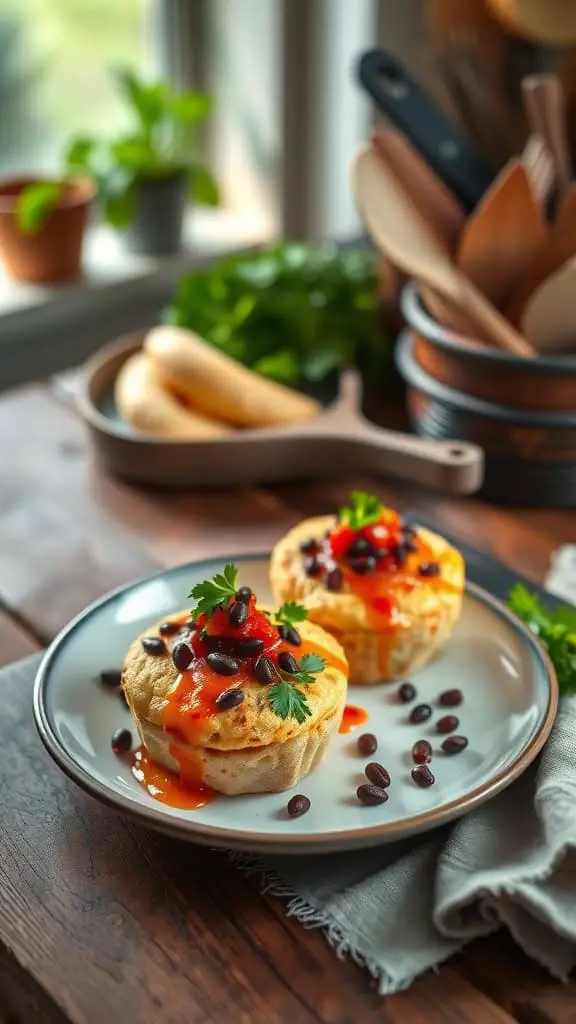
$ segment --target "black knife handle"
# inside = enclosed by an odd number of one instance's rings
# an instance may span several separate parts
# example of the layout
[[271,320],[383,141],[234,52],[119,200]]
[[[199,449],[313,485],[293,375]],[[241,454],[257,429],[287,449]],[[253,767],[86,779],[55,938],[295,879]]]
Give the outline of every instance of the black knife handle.
[[375,49],[366,52],[360,57],[357,69],[359,82],[374,101],[378,109],[390,119],[406,136],[412,145],[467,210],[472,210],[491,183],[495,176],[483,158],[440,110],[422,87],[413,80],[402,63],[386,51]]

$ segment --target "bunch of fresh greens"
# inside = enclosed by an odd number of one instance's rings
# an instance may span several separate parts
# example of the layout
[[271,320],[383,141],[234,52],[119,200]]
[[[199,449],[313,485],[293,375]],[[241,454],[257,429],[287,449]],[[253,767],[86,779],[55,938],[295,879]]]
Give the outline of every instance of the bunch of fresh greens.
[[164,316],[166,322],[192,330],[227,354],[265,376],[289,385],[315,384],[345,365],[356,365],[367,375],[376,376],[389,358],[379,307],[376,261],[371,250],[341,248],[333,244],[284,243],[260,253],[227,258],[200,272],[183,277]]
[[537,636],[547,651],[557,674],[560,691],[565,694],[576,693],[576,609],[566,606],[562,606],[551,612],[544,608],[536,595],[529,592],[523,585],[518,583],[511,590],[508,599],[508,605],[530,628]]

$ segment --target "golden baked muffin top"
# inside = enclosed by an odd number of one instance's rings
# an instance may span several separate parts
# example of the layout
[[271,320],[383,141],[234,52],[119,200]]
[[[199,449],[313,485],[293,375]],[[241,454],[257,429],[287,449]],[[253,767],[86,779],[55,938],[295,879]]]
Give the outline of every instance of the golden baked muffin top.
[[127,700],[136,717],[173,734],[177,742],[224,751],[258,747],[286,741],[304,731],[311,730],[341,707],[347,684],[347,662],[340,644],[320,627],[306,620],[306,610],[291,607],[273,612],[257,607],[255,597],[248,588],[237,588],[235,569],[225,599],[206,613],[200,600],[192,621],[189,610],[177,613],[151,627],[131,644],[123,664],[122,683]]
[[275,595],[283,600],[300,600],[317,622],[328,630],[393,631],[408,627],[414,620],[434,615],[443,607],[459,599],[465,585],[465,568],[462,554],[442,537],[424,528],[413,529],[405,525],[399,515],[370,496],[355,491],[351,508],[343,511],[339,517],[323,516],[309,519],[299,524],[277,543],[271,557],[271,582]]

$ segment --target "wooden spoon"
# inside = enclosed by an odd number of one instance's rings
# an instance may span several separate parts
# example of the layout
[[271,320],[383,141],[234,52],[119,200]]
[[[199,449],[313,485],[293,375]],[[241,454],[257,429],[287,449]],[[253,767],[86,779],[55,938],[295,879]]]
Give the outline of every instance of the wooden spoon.
[[576,258],[571,258],[551,276],[543,282],[530,299],[522,318],[522,328],[539,353],[576,351]]
[[468,220],[459,244],[456,261],[460,269],[496,307],[502,308],[523,279],[536,254],[548,237],[548,230],[542,210],[532,192],[525,165],[520,159],[512,159],[504,168]]
[[466,213],[461,203],[448,189],[402,134],[392,129],[377,129],[372,135],[372,143],[376,152],[387,164],[396,177],[400,179],[413,204],[448,250],[454,252],[459,238],[466,221]]
[[526,274],[506,308],[506,315],[513,324],[519,324],[524,309],[530,297],[540,285],[572,257],[576,256],[576,183],[572,182],[566,189],[547,240],[536,254]]
[[553,161],[550,153],[542,137],[536,134],[532,133],[528,138],[524,147],[521,158],[526,170],[529,182],[534,196],[545,216],[546,214],[548,201],[553,187],[555,178]]
[[572,177],[572,171],[566,132],[566,117],[564,92],[559,77],[554,74],[535,74],[524,77],[522,87],[525,107],[531,129],[542,137],[553,159],[555,175],[561,194],[566,189]]
[[355,156],[352,169],[352,186],[360,216],[374,241],[383,252],[404,271],[430,287],[447,301],[453,304],[474,322],[481,337],[519,356],[533,356],[533,349],[462,273],[452,263],[409,198],[401,183],[373,149],[367,147],[360,150]]

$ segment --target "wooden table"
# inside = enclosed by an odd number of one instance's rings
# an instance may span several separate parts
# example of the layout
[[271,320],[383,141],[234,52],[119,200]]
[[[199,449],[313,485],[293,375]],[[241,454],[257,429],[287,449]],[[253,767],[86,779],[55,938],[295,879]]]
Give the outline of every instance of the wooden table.
[[[576,1020],[576,983],[563,988],[522,955],[505,935],[477,942],[439,971],[421,978],[408,993],[381,999],[366,974],[349,961],[339,961],[320,933],[306,930],[285,915],[281,902],[263,897],[221,855],[148,833],[83,794],[49,761],[33,729],[29,693],[0,693],[1,794],[0,799],[0,1023],[5,1024],[51,1022],[147,1024],[281,1024],[368,1024],[383,1022],[567,1024]],[[574,538],[574,514],[548,511],[517,514],[469,501],[452,501],[406,486],[358,479],[173,495],[140,491],[105,477],[92,466],[86,435],[73,410],[40,385],[5,394],[0,400],[0,656],[4,664],[44,646],[72,615],[110,588],[162,566],[208,555],[263,550],[304,515],[321,513],[342,504],[352,484],[371,488],[400,507],[415,506],[534,579],[543,578],[552,549]]]

